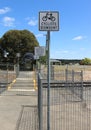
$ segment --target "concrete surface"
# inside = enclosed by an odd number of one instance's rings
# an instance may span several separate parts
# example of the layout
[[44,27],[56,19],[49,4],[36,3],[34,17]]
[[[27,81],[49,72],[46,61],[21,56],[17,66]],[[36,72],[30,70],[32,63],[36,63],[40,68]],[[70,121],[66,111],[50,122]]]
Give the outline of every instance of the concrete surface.
[[[34,89],[34,81],[33,83],[34,77],[34,72],[28,72],[24,71],[26,72],[20,72],[19,76],[16,80],[15,82],[8,86],[8,89],[1,93],[0,96],[0,130],[15,130],[17,126],[18,121],[20,116],[21,111],[23,106],[36,106],[37,104],[37,90]],[[19,129],[20,130],[18,127],[17,130]]]

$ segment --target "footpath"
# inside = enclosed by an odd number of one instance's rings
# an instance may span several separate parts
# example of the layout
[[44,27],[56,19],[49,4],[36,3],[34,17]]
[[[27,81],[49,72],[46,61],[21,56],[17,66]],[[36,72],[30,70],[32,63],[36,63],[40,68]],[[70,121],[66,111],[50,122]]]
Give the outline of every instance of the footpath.
[[38,130],[38,125],[37,120],[38,122],[37,103],[37,90],[35,86],[34,72],[29,72],[27,71],[23,72],[24,71],[20,72],[18,78],[14,80],[12,84],[9,85],[7,89],[0,94],[0,130]]

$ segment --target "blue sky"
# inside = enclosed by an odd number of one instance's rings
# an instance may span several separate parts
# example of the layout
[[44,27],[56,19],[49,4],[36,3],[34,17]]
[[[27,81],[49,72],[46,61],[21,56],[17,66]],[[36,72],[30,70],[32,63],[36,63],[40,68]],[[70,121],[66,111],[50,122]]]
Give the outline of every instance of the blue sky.
[[38,25],[39,23],[39,12],[42,11],[58,11],[59,13],[59,31],[57,31],[51,32],[50,48],[51,52],[50,51],[51,58],[62,59],[82,59],[86,57],[91,58],[91,0],[0,0],[0,37],[2,37],[4,33],[8,31],[8,30],[15,29],[21,30],[26,29],[32,32],[36,37],[40,45],[41,46],[45,46],[46,42],[46,39],[45,34],[48,32],[44,31],[39,31]]

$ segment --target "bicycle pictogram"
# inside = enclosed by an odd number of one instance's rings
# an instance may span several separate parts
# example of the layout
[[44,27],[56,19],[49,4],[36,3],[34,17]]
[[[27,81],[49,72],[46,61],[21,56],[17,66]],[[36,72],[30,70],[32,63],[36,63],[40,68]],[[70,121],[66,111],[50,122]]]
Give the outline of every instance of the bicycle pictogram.
[[45,21],[50,20],[51,21],[55,21],[56,19],[52,14],[52,13],[47,12],[45,16],[42,17],[42,20]]

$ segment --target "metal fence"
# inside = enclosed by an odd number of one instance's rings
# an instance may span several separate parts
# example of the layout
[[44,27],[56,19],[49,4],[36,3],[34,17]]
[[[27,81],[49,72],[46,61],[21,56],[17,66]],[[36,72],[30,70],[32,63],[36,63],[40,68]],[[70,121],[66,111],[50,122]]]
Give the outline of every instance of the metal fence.
[[[85,82],[90,81],[91,83],[91,65],[87,66],[89,65],[51,65],[51,78],[53,79],[54,77],[54,80],[63,80],[61,79],[66,77],[65,76],[65,70],[71,70],[69,71],[73,70],[77,72],[82,71],[83,71],[83,81],[87,81]],[[39,72],[43,75],[41,76],[44,76],[45,79],[47,76],[47,66],[46,65],[42,65],[40,69],[39,68]],[[62,79],[64,80],[66,79]]]
[[[91,88],[90,84],[89,86],[83,83],[83,71],[76,71],[70,70],[70,71],[66,69],[66,70],[59,73],[59,74],[54,72],[51,78],[50,87],[50,130],[91,130]],[[46,75],[42,73],[42,76],[40,73],[38,76],[38,104],[39,122],[39,130],[47,130],[47,90],[47,82]]]
[[8,84],[12,82],[18,75],[19,71],[18,73],[19,69],[18,71],[18,66],[17,65],[9,64],[0,64],[0,83],[3,84]]
[[4,91],[5,93],[6,88],[7,90],[10,83],[11,84],[16,78],[19,74],[19,66],[18,65],[8,64],[0,64],[0,96]]

